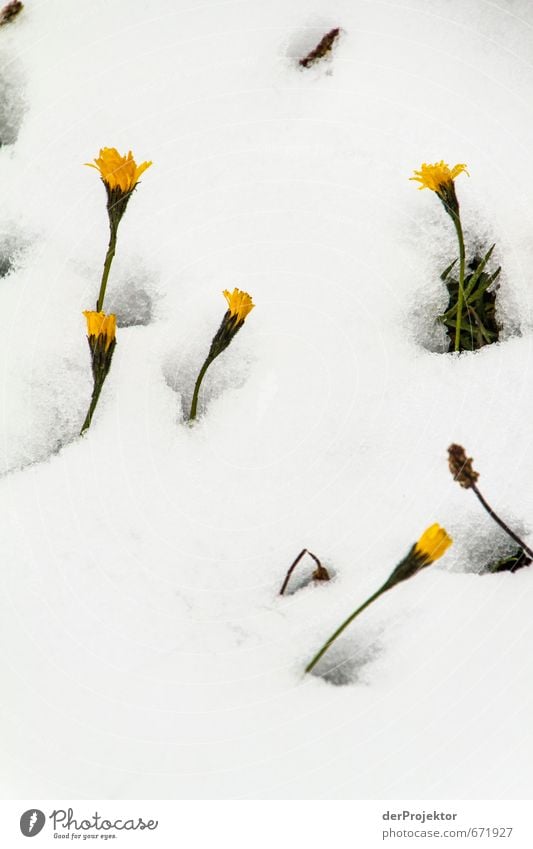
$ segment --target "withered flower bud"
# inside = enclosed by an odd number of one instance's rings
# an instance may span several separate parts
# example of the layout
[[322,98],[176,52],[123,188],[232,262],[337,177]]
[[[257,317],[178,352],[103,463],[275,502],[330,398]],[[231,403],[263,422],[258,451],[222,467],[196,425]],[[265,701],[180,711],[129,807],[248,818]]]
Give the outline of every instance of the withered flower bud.
[[299,65],[302,67],[308,68],[326,56],[332,49],[335,42],[340,34],[340,28],[334,28],[327,33],[321,40],[318,45],[303,58],[299,60]]
[[14,20],[24,7],[22,2],[19,0],[12,0],[8,3],[0,10],[0,27]]
[[472,488],[476,483],[479,477],[479,473],[474,470],[472,465],[473,459],[466,456],[465,448],[457,444],[453,444],[448,447],[449,461],[449,465],[450,471],[455,480],[464,488]]

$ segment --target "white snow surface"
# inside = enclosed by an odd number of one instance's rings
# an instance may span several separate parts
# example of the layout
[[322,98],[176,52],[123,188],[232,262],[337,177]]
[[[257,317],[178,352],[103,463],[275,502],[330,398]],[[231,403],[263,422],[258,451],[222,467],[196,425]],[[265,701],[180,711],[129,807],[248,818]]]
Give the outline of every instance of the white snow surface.
[[[533,793],[533,572],[477,575],[503,540],[472,494],[452,482],[445,451],[456,440],[474,457],[483,493],[512,525],[533,543],[533,168],[533,6],[529,0],[241,0],[76,0],[26,0],[23,13],[0,33],[0,265],[10,268],[0,281],[1,448],[0,452],[1,656],[0,791],[4,797],[292,799],[399,798],[530,798]],[[470,176],[456,180],[468,245],[494,243],[502,271],[499,312],[504,329],[500,343],[461,357],[441,353],[443,336],[432,320],[447,301],[439,273],[456,254],[452,227],[436,196],[407,180],[415,167],[441,159],[468,164]],[[120,316],[116,354],[91,430],[78,438],[92,386],[83,310],[94,308],[108,236],[104,189],[95,172],[83,166],[105,145],[151,160],[121,225],[106,307]],[[445,558],[383,597],[347,630],[312,676],[303,667],[336,626],[382,583],[424,529],[437,520],[455,540]],[[230,348],[216,361],[204,383],[199,421],[191,428],[183,422],[195,377],[226,307],[220,291],[236,286],[252,293],[256,306]],[[287,568],[303,546],[316,553],[335,576],[331,583],[303,585],[314,564],[302,563],[289,596],[277,596]],[[306,71],[296,63],[334,25],[343,33],[330,59]]]

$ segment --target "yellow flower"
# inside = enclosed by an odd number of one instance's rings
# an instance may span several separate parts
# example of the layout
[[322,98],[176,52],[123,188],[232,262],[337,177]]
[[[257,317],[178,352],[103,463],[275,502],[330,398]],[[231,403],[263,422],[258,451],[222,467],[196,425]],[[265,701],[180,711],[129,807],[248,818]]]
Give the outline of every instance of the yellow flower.
[[107,351],[115,338],[116,332],[116,316],[112,314],[107,315],[103,312],[91,311],[83,311],[87,321],[87,328],[88,336],[97,338],[102,336],[105,341],[105,350]]
[[247,316],[254,307],[251,296],[247,293],[235,288],[231,294],[228,290],[224,290],[223,293],[228,303],[228,308],[231,315],[237,317],[238,321],[240,322],[244,321]]
[[427,188],[439,194],[441,193],[443,188],[450,185],[457,176],[464,172],[468,175],[466,164],[457,164],[451,169],[442,159],[440,162],[432,164],[423,163],[419,171],[414,170],[414,176],[409,179],[420,183],[419,190]]
[[441,557],[452,544],[452,540],[445,530],[436,523],[427,528],[415,545],[414,549],[414,553],[425,560],[427,566]]
[[127,155],[123,156],[114,148],[102,148],[98,157],[91,163],[84,163],[99,171],[103,181],[110,190],[117,189],[123,193],[129,193],[134,189],[141,175],[151,166],[152,162],[148,161],[137,165],[130,150]]

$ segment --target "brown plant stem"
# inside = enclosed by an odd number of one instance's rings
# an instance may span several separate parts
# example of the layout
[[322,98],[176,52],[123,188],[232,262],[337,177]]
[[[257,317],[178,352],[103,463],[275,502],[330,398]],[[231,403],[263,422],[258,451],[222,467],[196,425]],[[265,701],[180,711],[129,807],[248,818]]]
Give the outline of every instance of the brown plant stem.
[[496,513],[488,503],[483,496],[474,482],[470,487],[476,495],[481,504],[491,517],[507,534],[515,542],[533,559],[533,552],[521,539],[517,534],[513,532],[503,520]]
[[305,554],[307,554],[314,560],[317,565],[317,567],[313,574],[313,580],[330,580],[330,576],[326,569],[322,565],[317,557],[311,552],[308,549],[304,548],[295,559],[289,568],[283,583],[279,592],[279,595],[284,595],[291,576],[296,567]]

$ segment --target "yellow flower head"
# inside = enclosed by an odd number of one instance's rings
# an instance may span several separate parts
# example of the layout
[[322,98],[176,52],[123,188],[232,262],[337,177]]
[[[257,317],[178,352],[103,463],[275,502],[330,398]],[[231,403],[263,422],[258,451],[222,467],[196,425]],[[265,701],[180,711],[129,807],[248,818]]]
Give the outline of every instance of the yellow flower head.
[[420,183],[419,190],[427,188],[441,195],[443,189],[450,185],[458,175],[464,172],[468,175],[466,164],[457,164],[451,169],[443,160],[433,164],[422,163],[420,171],[414,171],[414,176],[409,179]]
[[90,167],[97,169],[100,173],[102,180],[110,190],[118,189],[121,193],[129,193],[134,189],[141,175],[151,166],[152,162],[148,161],[137,165],[130,150],[127,155],[123,156],[114,148],[103,148],[93,163],[85,163]]
[[224,290],[223,293],[228,303],[228,309],[231,315],[236,317],[239,322],[245,321],[244,320],[254,307],[251,296],[247,293],[235,288],[231,294],[228,290]]
[[103,312],[91,311],[83,311],[87,321],[87,328],[88,336],[97,338],[102,336],[105,341],[105,350],[108,350],[111,344],[115,340],[116,330],[116,316],[112,314],[107,315]]
[[452,544],[452,540],[445,530],[436,523],[426,529],[415,545],[414,549],[414,553],[425,560],[427,565],[432,563],[441,557]]

